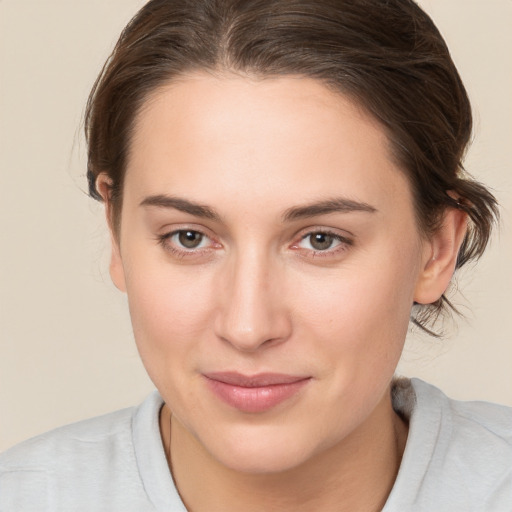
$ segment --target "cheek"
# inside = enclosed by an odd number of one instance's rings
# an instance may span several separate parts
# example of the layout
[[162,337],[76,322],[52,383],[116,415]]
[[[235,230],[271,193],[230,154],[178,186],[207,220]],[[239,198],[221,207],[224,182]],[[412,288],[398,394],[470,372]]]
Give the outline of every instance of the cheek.
[[136,344],[147,371],[154,380],[156,373],[164,372],[171,365],[175,364],[203,338],[203,333],[211,328],[211,315],[210,311],[212,306],[211,289],[200,275],[190,276],[187,272],[155,264],[137,265],[137,273],[127,272],[127,290],[130,312]]
[[[385,393],[398,364],[407,332],[412,301],[415,266],[411,261],[404,267],[403,262],[393,262],[394,258],[383,258],[383,266],[364,265],[360,260],[357,267],[338,269],[324,281],[303,279],[304,288],[296,293],[297,305],[295,316],[299,343],[313,367],[318,368],[325,403],[339,404],[336,408],[318,412],[323,418],[322,424],[354,427],[355,423],[368,415]],[[354,412],[349,419],[346,411]]]
[[354,359],[383,361],[399,357],[408,327],[417,271],[414,257],[397,259],[391,251],[379,250],[378,265],[373,263],[376,259],[358,260],[357,264],[334,270],[320,280],[303,276],[301,289],[294,294],[298,301],[296,318],[309,319],[302,322],[303,328],[310,330],[311,339],[321,340],[337,356],[351,354]]

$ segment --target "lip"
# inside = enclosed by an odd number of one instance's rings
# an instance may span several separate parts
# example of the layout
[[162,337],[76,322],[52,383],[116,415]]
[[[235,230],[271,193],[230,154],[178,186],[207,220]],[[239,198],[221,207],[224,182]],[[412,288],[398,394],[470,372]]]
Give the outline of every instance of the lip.
[[250,376],[234,372],[217,372],[204,374],[207,386],[217,397],[230,406],[247,413],[259,413],[267,411],[273,408],[297,394],[311,379],[311,377],[272,373],[262,373]]

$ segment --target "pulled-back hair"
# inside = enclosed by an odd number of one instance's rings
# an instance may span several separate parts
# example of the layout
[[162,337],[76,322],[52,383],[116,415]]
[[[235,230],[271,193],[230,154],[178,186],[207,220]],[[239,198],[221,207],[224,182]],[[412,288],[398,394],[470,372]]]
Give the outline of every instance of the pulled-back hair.
[[[135,117],[150,93],[184,73],[201,70],[217,73],[234,72],[262,78],[289,75],[314,78],[355,101],[380,122],[387,134],[396,163],[409,179],[413,193],[418,227],[427,238],[438,228],[446,208],[462,209],[469,216],[468,230],[459,253],[457,268],[481,256],[488,242],[493,224],[498,215],[496,200],[488,190],[465,172],[462,162],[472,131],[471,109],[467,94],[444,41],[431,19],[411,0],[152,0],[141,9],[126,27],[92,89],[87,106],[85,128],[88,145],[88,174],[90,196],[102,200],[96,188],[96,177],[105,172],[111,179],[110,198],[114,231],[118,233],[121,216],[123,181]],[[412,321],[427,331],[443,311],[453,307],[443,294],[437,302],[420,307]]]

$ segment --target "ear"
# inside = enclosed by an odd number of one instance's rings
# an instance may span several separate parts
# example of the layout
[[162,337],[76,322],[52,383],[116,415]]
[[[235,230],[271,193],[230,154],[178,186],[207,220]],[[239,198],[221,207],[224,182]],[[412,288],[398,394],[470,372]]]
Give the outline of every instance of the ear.
[[467,213],[454,208],[447,208],[443,216],[442,225],[425,244],[425,248],[420,275],[415,289],[414,302],[421,304],[430,304],[439,299],[446,290],[454,273],[459,250],[467,230]]
[[122,292],[126,292],[126,287],[124,269],[121,255],[119,235],[114,228],[113,224],[112,207],[111,195],[112,185],[112,181],[110,177],[104,173],[98,175],[96,182],[96,189],[99,193],[104,201],[106,218],[109,229],[111,242],[111,249],[110,272],[111,278],[115,286]]

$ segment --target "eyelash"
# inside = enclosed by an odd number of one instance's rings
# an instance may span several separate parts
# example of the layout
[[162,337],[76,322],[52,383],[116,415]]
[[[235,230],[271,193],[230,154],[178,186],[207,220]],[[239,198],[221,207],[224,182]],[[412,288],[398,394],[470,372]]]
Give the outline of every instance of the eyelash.
[[[188,232],[200,235],[204,238],[212,240],[211,238],[202,231],[194,229],[181,228],[158,236],[157,241],[163,248],[174,256],[180,259],[187,257],[196,257],[201,255],[210,250],[211,247],[193,249],[181,248],[177,248],[175,244],[172,243],[172,238],[177,235]],[[217,244],[220,248],[220,244]],[[202,243],[202,239],[200,243]]]
[[351,246],[353,245],[353,240],[328,229],[322,228],[315,229],[310,229],[305,233],[301,235],[299,242],[294,243],[291,247],[293,249],[300,250],[299,243],[315,235],[326,235],[331,237],[336,241],[340,243],[333,248],[328,248],[324,250],[306,249],[314,258],[323,257],[331,257],[347,250]]
[[[318,228],[319,229],[309,230],[305,233],[301,235],[299,241],[292,244],[290,248],[294,250],[301,250],[299,244],[308,238],[318,234],[329,236],[339,243],[333,248],[328,248],[324,250],[306,249],[304,250],[315,258],[322,257],[329,257],[345,251],[353,244],[353,240],[330,230]],[[190,232],[199,235],[204,238],[212,240],[208,235],[201,231],[196,229],[181,228],[158,236],[157,241],[163,248],[174,256],[180,259],[188,257],[195,257],[200,256],[211,250],[212,247],[198,248],[197,249],[177,248],[171,241],[173,237],[182,233]],[[219,248],[221,244],[217,242],[212,242]]]

